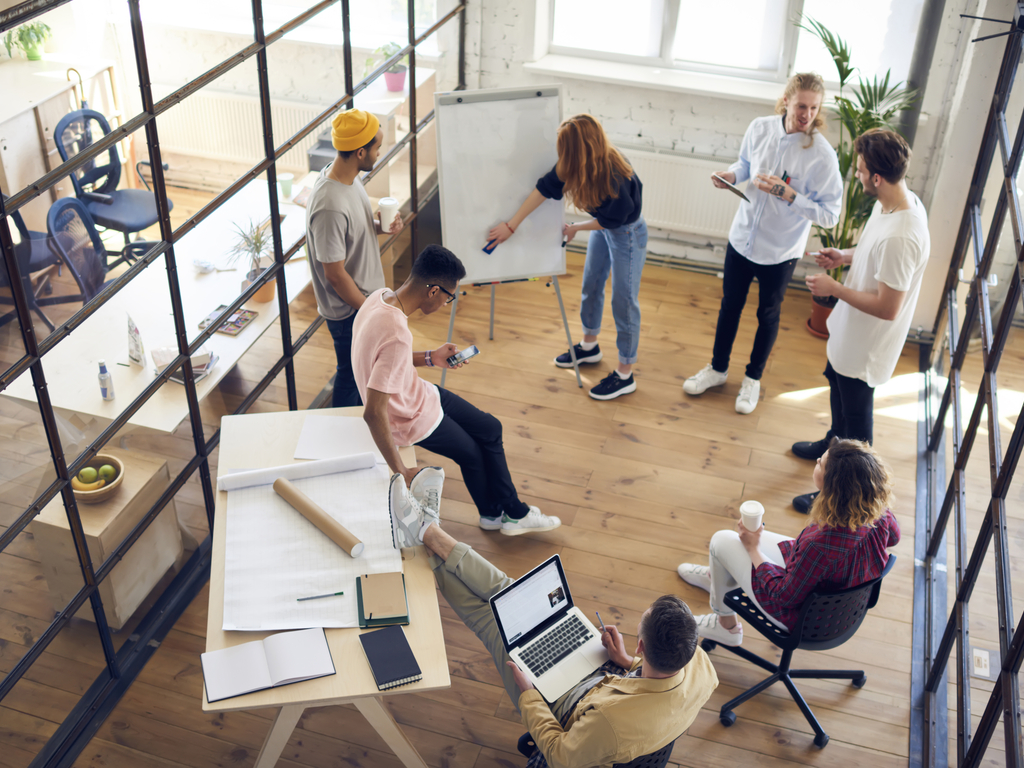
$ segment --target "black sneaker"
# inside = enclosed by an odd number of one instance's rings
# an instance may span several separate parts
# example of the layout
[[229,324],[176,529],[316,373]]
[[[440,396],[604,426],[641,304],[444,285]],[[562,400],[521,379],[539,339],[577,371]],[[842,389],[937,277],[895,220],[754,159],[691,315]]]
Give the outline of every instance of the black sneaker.
[[795,510],[803,514],[808,514],[815,499],[821,492],[815,492],[801,495],[794,498],[792,504]]
[[[575,353],[576,359],[579,364],[590,364],[599,362],[603,356],[601,351],[599,345],[588,351],[583,350],[581,344],[576,344],[573,348]],[[570,354],[568,351],[554,358],[554,361],[557,366],[563,368],[573,368],[573,362]]]
[[588,392],[592,398],[600,400],[610,400],[626,394],[632,393],[636,391],[636,384],[632,373],[628,378],[622,379],[614,370],[600,382]]
[[829,436],[820,440],[812,442],[807,441],[797,442],[793,444],[791,449],[793,454],[801,458],[815,461],[823,455],[828,450],[831,440]]

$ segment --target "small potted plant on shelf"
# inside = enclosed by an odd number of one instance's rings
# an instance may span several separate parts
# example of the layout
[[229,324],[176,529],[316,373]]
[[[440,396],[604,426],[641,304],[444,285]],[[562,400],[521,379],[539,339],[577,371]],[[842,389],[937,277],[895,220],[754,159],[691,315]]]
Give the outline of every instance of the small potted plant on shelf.
[[[257,279],[264,269],[262,262],[263,257],[271,257],[273,246],[271,228],[265,223],[253,222],[251,218],[247,226],[235,225],[238,238],[231,251],[233,262],[245,256],[249,269],[240,289],[245,290]],[[276,281],[269,281],[254,293],[253,301],[263,303],[273,300],[276,292]]]
[[19,48],[24,51],[28,60],[34,61],[42,59],[42,47],[46,40],[51,37],[51,28],[44,22],[32,21],[21,25],[7,32],[4,36],[3,41],[9,57],[13,58],[13,50]]
[[[860,182],[855,176],[857,157],[854,147],[855,139],[871,128],[897,130],[896,117],[902,111],[911,107],[918,97],[918,90],[904,87],[902,82],[890,85],[890,72],[880,79],[876,76],[870,80],[859,78],[851,99],[844,96],[844,88],[855,70],[850,62],[851,54],[846,42],[815,20],[806,17],[806,24],[798,23],[799,27],[817,37],[825,47],[836,65],[840,87],[832,108],[839,121],[839,140],[836,148],[841,174],[844,180],[844,196],[838,224],[828,229],[815,225],[814,230],[823,247],[841,249],[852,248],[871,212],[875,199],[865,193]],[[806,321],[809,332],[822,338],[828,338],[826,321],[837,300],[833,297],[815,297],[811,317]],[[835,280],[842,281],[845,265],[827,271]]]
[[[384,73],[387,90],[391,92],[400,92],[404,90],[408,61],[408,56],[406,55]],[[394,42],[389,42],[376,49],[371,57],[367,58],[365,74],[369,74],[377,63],[377,56],[381,57],[386,61],[402,50],[402,46]]]

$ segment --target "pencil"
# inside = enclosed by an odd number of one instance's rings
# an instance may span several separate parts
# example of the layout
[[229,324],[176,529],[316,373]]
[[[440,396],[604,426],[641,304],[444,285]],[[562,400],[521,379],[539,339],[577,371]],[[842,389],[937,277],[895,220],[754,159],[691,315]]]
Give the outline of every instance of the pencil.
[[595,611],[596,614],[600,624],[602,633],[606,632],[607,631],[599,612]]
[[344,595],[343,590],[338,592],[318,595],[300,598],[297,599],[297,601],[305,601],[319,599],[334,596]]

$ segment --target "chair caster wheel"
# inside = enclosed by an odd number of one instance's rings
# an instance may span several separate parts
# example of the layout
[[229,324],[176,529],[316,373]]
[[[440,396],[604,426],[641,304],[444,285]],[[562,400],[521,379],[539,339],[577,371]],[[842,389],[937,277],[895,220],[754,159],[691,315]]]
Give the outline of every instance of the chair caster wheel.
[[858,689],[863,688],[867,681],[866,675],[861,675],[860,677],[853,680],[852,685]]
[[736,721],[736,714],[732,711],[728,711],[720,713],[720,720],[721,724],[725,727],[729,727],[733,725]]
[[714,641],[707,639],[701,640],[701,648],[707,653],[709,653],[716,648],[718,644]]
[[826,734],[823,733],[815,736],[814,741],[815,746],[822,749],[829,743],[830,737]]

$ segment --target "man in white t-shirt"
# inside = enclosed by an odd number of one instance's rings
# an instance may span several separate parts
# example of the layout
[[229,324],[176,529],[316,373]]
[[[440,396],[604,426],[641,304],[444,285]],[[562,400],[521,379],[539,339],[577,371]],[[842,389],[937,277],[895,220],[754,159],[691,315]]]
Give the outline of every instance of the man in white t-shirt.
[[[905,176],[912,151],[903,137],[891,130],[871,129],[856,139],[854,147],[858,154],[856,174],[866,192],[878,198],[856,248],[841,250],[825,247],[816,258],[818,265],[827,269],[848,263],[851,267],[842,285],[826,274],[809,275],[805,280],[814,296],[834,296],[839,300],[828,320],[827,366],[824,374],[829,381],[832,423],[828,434],[821,440],[795,443],[792,448],[794,455],[815,461],[823,455],[833,437],[873,442],[873,390],[890,380],[906,340],[930,250],[927,214],[919,198],[906,187]],[[792,501],[796,510],[807,513],[817,493],[798,496]]]

